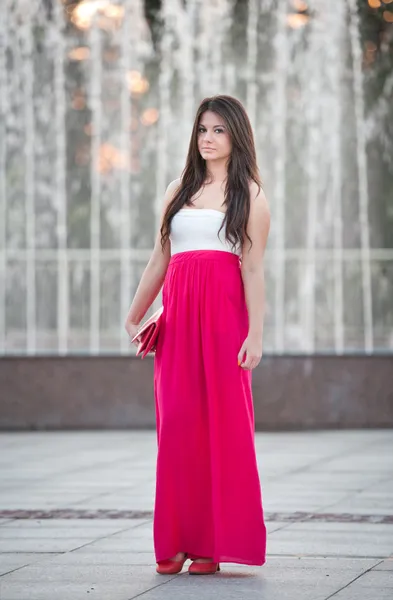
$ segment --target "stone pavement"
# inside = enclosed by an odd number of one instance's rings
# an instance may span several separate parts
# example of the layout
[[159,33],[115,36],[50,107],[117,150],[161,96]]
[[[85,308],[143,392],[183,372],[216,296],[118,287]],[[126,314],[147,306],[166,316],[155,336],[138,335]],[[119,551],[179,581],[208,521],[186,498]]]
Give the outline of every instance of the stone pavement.
[[256,443],[268,530],[268,558],[263,568],[223,563],[221,572],[213,576],[190,577],[187,572],[188,561],[182,573],[175,576],[161,576],[155,573],[152,533],[156,440],[155,431],[15,432],[0,434],[0,600],[129,600],[140,597],[144,600],[217,600],[221,599],[306,600],[384,600],[393,598],[393,434],[391,430],[256,433]]

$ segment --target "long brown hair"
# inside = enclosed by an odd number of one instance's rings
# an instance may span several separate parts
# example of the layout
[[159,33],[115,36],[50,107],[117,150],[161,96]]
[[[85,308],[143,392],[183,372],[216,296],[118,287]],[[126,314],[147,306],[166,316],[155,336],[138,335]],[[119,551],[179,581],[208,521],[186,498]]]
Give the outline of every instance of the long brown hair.
[[201,117],[208,110],[218,114],[224,121],[228,129],[232,144],[232,148],[227,167],[227,177],[224,196],[226,208],[225,217],[219,231],[225,226],[225,237],[234,247],[238,244],[243,245],[245,237],[252,243],[246,229],[250,211],[250,196],[249,185],[252,179],[261,190],[262,185],[256,160],[256,154],[253,134],[250,122],[244,107],[238,99],[223,94],[211,97],[205,98],[201,103],[197,111],[193,127],[185,167],[181,176],[181,182],[173,198],[169,204],[165,212],[161,229],[161,245],[164,246],[169,237],[172,219],[181,208],[186,205],[191,206],[191,199],[205,183],[207,175],[206,162],[200,154],[198,147],[198,130]]

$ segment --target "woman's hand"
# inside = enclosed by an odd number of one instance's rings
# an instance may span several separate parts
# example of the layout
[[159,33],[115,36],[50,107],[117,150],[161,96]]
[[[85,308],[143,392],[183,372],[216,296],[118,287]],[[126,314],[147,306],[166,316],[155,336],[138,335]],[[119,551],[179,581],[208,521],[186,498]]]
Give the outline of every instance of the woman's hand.
[[[262,336],[249,334],[243,343],[238,355],[238,365],[242,368],[247,370],[251,370],[255,368],[259,363],[262,357]],[[246,360],[243,362],[244,355],[246,352]]]
[[[133,337],[137,334],[139,328],[138,324],[135,323],[127,320],[125,324],[125,328],[129,336],[130,340],[131,341]],[[136,346],[140,345],[139,344],[138,338],[132,343]]]

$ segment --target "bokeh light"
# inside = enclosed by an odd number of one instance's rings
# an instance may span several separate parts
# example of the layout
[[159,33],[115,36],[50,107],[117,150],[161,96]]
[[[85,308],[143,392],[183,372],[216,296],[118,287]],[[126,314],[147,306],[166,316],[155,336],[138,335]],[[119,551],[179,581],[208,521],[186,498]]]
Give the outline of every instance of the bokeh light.
[[98,16],[98,25],[104,29],[110,29],[119,25],[124,15],[124,7],[120,5],[114,4],[108,0],[85,0],[74,6],[71,18],[72,22],[81,30],[85,30],[90,28],[94,19]]
[[300,12],[303,12],[307,10],[308,8],[308,3],[303,0],[292,0],[292,4],[294,8]]
[[132,94],[139,95],[143,94],[147,92],[149,88],[149,83],[147,79],[143,77],[139,71],[133,70],[127,73],[127,80],[129,89]]
[[296,13],[292,13],[287,15],[287,25],[293,29],[298,29],[306,25],[309,20],[309,16],[305,14]]
[[83,91],[79,89],[76,89],[73,93],[71,105],[74,110],[82,110],[85,108],[86,104],[86,100],[85,95]]
[[152,125],[157,122],[157,121],[159,117],[159,113],[157,109],[155,108],[149,108],[144,111],[141,117],[141,121],[143,125],[148,126]]
[[100,146],[98,160],[97,168],[100,173],[104,174],[108,174],[114,170],[125,169],[129,169],[129,161],[127,157],[117,148],[111,144],[105,143]]
[[68,56],[70,60],[77,61],[85,60],[89,58],[90,54],[90,49],[87,47],[77,47],[68,52]]

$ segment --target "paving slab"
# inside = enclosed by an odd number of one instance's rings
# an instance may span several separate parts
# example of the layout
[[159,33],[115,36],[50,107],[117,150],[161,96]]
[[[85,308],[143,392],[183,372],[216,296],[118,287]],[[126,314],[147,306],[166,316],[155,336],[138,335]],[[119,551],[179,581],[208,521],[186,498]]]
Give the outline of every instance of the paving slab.
[[68,529],[72,530],[79,529],[88,529],[113,530],[120,530],[132,528],[136,528],[151,522],[149,519],[118,519],[120,518],[106,519],[102,518],[98,519],[91,518],[59,519],[54,518],[40,519],[21,518],[19,519],[10,519],[3,525],[4,529],[20,529],[28,531],[33,530],[62,529]]
[[307,524],[295,523],[284,529],[273,532],[268,538],[268,551],[273,554],[302,555],[314,556],[318,555],[329,556],[384,558],[390,555],[393,551],[393,531],[391,526],[385,527],[376,525],[374,531],[371,526],[364,530],[359,524],[354,524],[351,532],[335,528],[330,529],[326,526],[318,529],[319,523]]
[[347,586],[340,590],[334,597],[335,600],[390,600],[393,596],[393,578],[390,572],[376,571],[374,571],[364,573],[363,575],[353,581]]
[[380,570],[389,571],[393,571],[393,556],[392,558],[381,561],[377,566],[375,566],[373,570]]
[[163,584],[152,568],[139,565],[105,565],[82,565],[67,565],[66,569],[61,565],[55,565],[51,564],[50,569],[46,569],[44,564],[40,565],[31,565],[5,576],[1,582],[1,600],[53,600],[54,597],[58,600],[85,600],[89,593],[92,599],[126,600]]
[[102,552],[92,551],[88,545],[71,552],[55,555],[53,560],[55,564],[60,564],[66,567],[67,564],[106,565],[141,565],[150,566],[155,573],[156,564],[154,553],[151,547],[148,551],[135,551],[131,548],[127,548],[124,552]]
[[[59,555],[52,553],[34,553],[36,552],[28,553],[21,552],[15,553],[6,553],[4,552],[0,554],[0,575],[3,575],[20,568],[38,562],[50,559]],[[2,581],[0,578],[0,592],[1,588]],[[0,596],[1,599],[1,593]]]
[[99,600],[132,600],[142,595],[144,600],[217,600],[221,599],[316,600],[384,600],[393,598],[393,475],[391,465],[393,450],[393,432],[388,430],[257,433],[255,437],[268,535],[268,560],[262,568],[223,562],[221,572],[209,577],[193,577],[187,574],[188,561],[180,575],[163,577],[156,573],[153,543],[153,518],[156,452],[156,433],[152,431],[13,432],[0,434],[0,600],[78,600],[89,597]]
[[48,527],[40,528],[4,527],[0,529],[0,541],[11,540],[32,540],[55,539],[82,539],[93,540],[115,534],[123,529],[115,526],[115,524],[110,527],[101,527],[99,523],[95,523],[96,527],[85,527],[77,525],[72,527]]
[[58,537],[51,537],[47,538],[36,538],[0,539],[0,554],[3,552],[35,552],[39,553],[56,552],[64,552],[76,549],[84,545],[96,538],[89,540],[85,537],[79,538],[74,537],[70,538]]
[[293,600],[294,596],[298,600],[323,600],[336,590],[337,584],[329,581],[319,582],[317,588],[310,577],[308,585],[303,582],[289,583],[268,578],[267,573],[263,574],[254,572],[240,573],[233,571],[223,571],[208,578],[194,577],[187,574],[176,577],[162,587],[147,591],[144,595],[144,600],[171,600],[175,598],[187,598],[187,600],[215,600],[219,599],[232,600],[238,600],[242,598],[257,600],[264,598],[275,600]]

